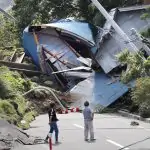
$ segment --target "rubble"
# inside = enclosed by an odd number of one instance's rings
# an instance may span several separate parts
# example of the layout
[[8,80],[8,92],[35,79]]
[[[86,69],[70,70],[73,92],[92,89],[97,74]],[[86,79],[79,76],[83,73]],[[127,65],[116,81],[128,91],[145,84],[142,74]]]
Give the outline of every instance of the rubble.
[[44,82],[45,86],[52,87],[53,83],[52,81],[46,81]]
[[[123,67],[120,63],[116,56],[116,55],[122,51],[126,48],[130,48],[129,47],[127,42],[122,40],[118,35],[112,28],[111,24],[107,20],[103,28],[97,27],[89,23],[73,19],[67,18],[48,23],[49,24],[43,24],[36,26],[29,26],[24,30],[23,37],[23,44],[25,51],[26,55],[31,56],[36,66],[41,69],[43,73],[54,77],[55,81],[61,86],[64,91],[70,91],[72,99],[76,101],[73,105],[82,105],[83,101],[88,100],[94,105],[98,103],[104,107],[107,107],[126,93],[130,88],[134,86],[134,82],[127,84],[122,84],[120,80],[120,75],[123,69]],[[110,14],[113,18],[130,38],[135,40],[135,44],[139,50],[144,46],[136,39],[135,39],[129,30],[130,28],[134,28],[139,32],[147,26],[147,21],[139,19],[145,9],[149,6],[133,6],[135,7],[119,8],[111,9]],[[118,69],[119,73],[115,71]],[[124,20],[128,20],[125,23]]]
[[8,123],[7,121],[3,120],[0,119],[0,149],[3,150],[3,149],[8,150],[12,149],[15,145],[15,144],[19,144],[30,145],[34,144],[34,138],[32,138],[20,129],[13,125]]

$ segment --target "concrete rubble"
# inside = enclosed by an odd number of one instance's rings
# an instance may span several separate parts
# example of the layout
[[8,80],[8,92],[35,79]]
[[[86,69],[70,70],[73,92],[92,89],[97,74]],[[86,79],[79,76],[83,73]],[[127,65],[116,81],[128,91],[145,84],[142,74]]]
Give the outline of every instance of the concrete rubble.
[[0,120],[0,150],[9,150],[11,149],[17,144],[29,145],[34,144],[34,142],[35,138],[33,138],[28,135],[20,129],[13,125],[8,123],[8,122],[4,120]]

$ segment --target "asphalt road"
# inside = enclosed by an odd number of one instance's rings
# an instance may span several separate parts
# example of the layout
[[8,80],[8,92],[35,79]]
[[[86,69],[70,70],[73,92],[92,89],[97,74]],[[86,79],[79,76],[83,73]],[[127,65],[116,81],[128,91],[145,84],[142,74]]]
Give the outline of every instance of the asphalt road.
[[[150,124],[147,124],[139,121],[140,125],[138,126],[131,126],[130,124],[132,120],[118,116],[113,114],[109,114],[95,115],[94,125],[95,131],[95,135],[96,141],[92,143],[88,143],[84,141],[83,131],[83,121],[82,114],[78,113],[69,113],[71,114],[66,114],[60,115],[58,116],[60,120],[59,122],[60,136],[60,140],[61,144],[56,146],[57,145],[53,145],[53,150],[117,150],[121,149],[138,150],[150,150],[150,139],[146,139],[150,137]],[[45,138],[46,135],[49,129],[47,115],[42,115],[36,118],[36,119],[31,125],[32,128],[27,131],[30,135],[37,136],[41,136],[39,137]],[[49,149],[48,144],[42,144],[40,145],[28,146],[20,147],[15,150],[47,150]]]

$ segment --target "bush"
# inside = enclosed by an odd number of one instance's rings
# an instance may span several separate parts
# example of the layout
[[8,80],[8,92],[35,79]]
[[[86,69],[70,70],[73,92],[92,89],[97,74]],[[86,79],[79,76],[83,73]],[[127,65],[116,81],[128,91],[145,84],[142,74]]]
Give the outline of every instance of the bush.
[[30,80],[27,80],[23,79],[19,73],[15,71],[15,72],[10,71],[7,67],[0,67],[0,98],[4,99],[7,98],[11,97],[17,94],[17,93],[21,94],[25,92],[26,91],[30,90],[32,86],[32,84]]
[[150,103],[148,102],[143,102],[139,107],[139,113],[141,117],[146,118],[150,117]]
[[127,68],[125,72],[123,71],[122,75],[121,76],[121,80],[123,83],[127,83],[134,79],[138,78],[144,75],[147,75],[146,69],[144,67],[144,62],[142,58],[144,58],[144,56],[142,52],[137,53],[139,54],[132,53],[127,50],[124,51],[117,55],[118,60],[124,65],[127,65]]
[[11,105],[8,101],[4,100],[0,100],[0,113],[5,114],[11,115],[16,114],[16,112],[13,106],[14,105]]
[[7,81],[2,80],[0,76],[0,98],[5,99],[6,98],[10,98],[14,96],[15,94],[15,93],[12,89],[10,83]]
[[24,117],[23,116],[23,120],[26,122],[23,124],[20,123],[19,126],[20,127],[25,130],[30,128],[30,122],[34,120],[37,115],[37,112],[33,111],[29,111],[31,112],[26,113]]
[[16,97],[10,100],[10,103],[15,107],[16,105],[16,108],[15,108],[18,114],[19,115],[23,117],[25,114],[27,107],[27,103],[25,99],[23,99],[25,98],[20,95],[17,95]]
[[0,113],[1,117],[7,120],[12,123],[16,124],[16,126],[19,119],[19,117],[15,109],[11,103],[10,103],[6,100],[0,100]]
[[26,122],[30,122],[33,121],[37,113],[35,111],[31,111],[27,113],[26,113],[24,117],[23,116],[23,120],[28,121]]
[[138,105],[139,109],[139,112],[140,116],[145,117],[143,118],[148,117],[150,117],[150,77],[145,77],[137,79],[135,87],[132,92],[132,99],[135,104]]
[[145,38],[149,38],[150,36],[150,28],[148,28],[148,29],[142,32],[141,31],[141,35],[145,37]]
[[135,103],[139,105],[144,102],[148,102],[149,104],[150,100],[150,77],[145,77],[137,79],[135,87],[132,92],[132,99]]

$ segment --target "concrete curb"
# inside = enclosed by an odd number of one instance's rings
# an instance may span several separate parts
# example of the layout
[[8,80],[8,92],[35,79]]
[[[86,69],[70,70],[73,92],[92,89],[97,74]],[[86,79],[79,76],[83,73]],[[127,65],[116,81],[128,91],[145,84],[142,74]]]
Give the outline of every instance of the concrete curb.
[[129,118],[134,119],[148,123],[150,123],[150,118],[144,118],[138,115],[132,114],[128,112],[123,110],[120,110],[118,111],[119,115],[120,115],[124,117],[128,117]]

